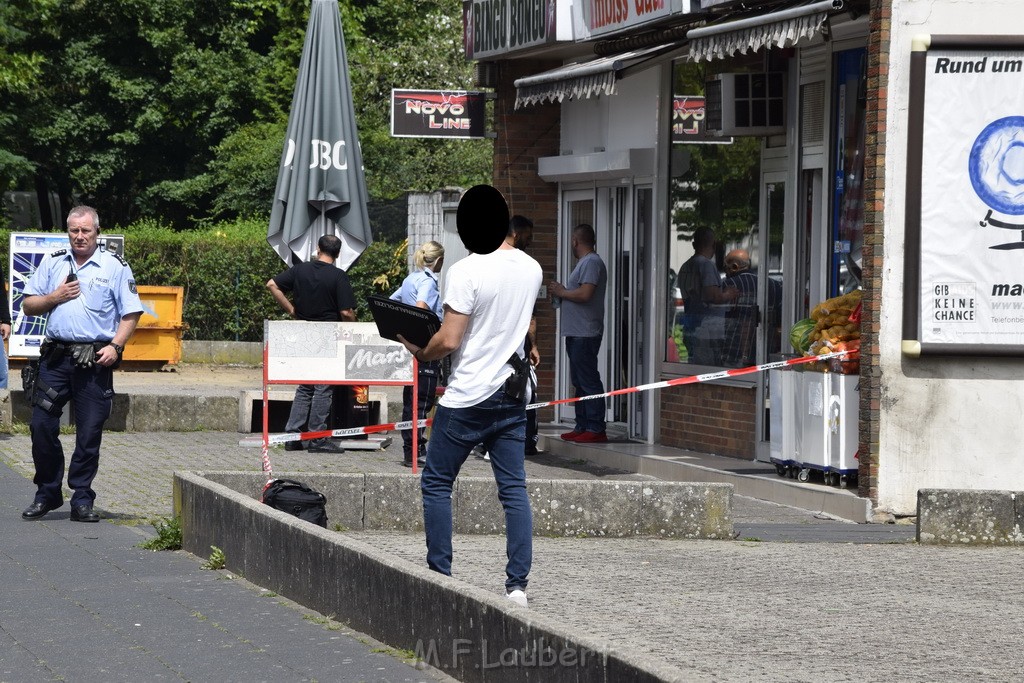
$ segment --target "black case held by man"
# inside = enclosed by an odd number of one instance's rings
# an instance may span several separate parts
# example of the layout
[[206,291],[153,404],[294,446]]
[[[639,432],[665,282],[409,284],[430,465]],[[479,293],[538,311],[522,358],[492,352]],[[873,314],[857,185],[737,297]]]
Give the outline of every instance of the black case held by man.
[[262,497],[262,502],[276,509],[293,515],[301,519],[318,525],[325,528],[327,524],[326,503],[326,497],[321,493],[300,482],[287,479],[274,479],[264,491]]

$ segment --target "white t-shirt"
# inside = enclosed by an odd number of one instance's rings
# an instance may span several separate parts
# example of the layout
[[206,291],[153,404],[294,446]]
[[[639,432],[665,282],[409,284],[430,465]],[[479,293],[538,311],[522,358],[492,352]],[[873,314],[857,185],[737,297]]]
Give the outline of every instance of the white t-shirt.
[[450,408],[470,407],[479,403],[499,389],[513,370],[507,362],[513,352],[523,357],[523,346],[542,279],[542,269],[536,261],[519,249],[500,249],[487,255],[472,254],[453,264],[447,274],[445,305],[457,312],[471,316],[461,346],[452,353],[452,372],[445,392],[438,403]]

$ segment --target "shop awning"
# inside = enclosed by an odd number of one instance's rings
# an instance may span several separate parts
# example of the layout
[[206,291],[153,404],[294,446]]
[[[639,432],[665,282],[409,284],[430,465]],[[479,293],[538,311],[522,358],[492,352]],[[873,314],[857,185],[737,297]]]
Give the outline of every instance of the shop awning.
[[823,32],[827,24],[829,13],[843,9],[843,0],[817,0],[798,6],[748,18],[689,30],[686,35],[689,41],[689,56],[692,61],[708,61],[725,58],[735,54],[758,50],[768,46],[782,48],[791,46],[802,39],[810,38]]
[[517,79],[514,83],[517,90],[515,108],[547,102],[561,102],[566,98],[584,99],[596,95],[614,95],[616,81],[636,71],[653,66],[658,58],[666,57],[682,48],[683,43],[670,43],[594,59],[589,61],[569,64],[538,74]]

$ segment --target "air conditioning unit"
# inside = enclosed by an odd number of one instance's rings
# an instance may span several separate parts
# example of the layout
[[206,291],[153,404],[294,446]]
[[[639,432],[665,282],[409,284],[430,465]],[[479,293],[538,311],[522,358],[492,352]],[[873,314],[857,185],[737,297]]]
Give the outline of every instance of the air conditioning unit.
[[709,134],[724,136],[765,136],[785,133],[785,123],[786,81],[784,72],[763,72],[759,73],[727,73],[714,75],[705,85],[705,126]]

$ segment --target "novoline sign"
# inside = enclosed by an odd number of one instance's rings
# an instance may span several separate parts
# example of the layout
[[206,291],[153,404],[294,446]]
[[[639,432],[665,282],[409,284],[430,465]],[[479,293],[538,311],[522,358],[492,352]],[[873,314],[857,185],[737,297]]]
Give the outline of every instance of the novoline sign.
[[394,89],[392,93],[392,111],[391,134],[395,137],[486,138],[485,125],[485,93],[474,91],[445,91]]
[[704,96],[697,96],[675,95],[673,99],[672,130],[672,142],[678,144],[731,144],[734,140],[730,137],[719,137],[709,135],[706,130],[706,109]]
[[463,4],[464,46],[467,59],[481,59],[547,43],[554,40],[556,0],[466,0]]

